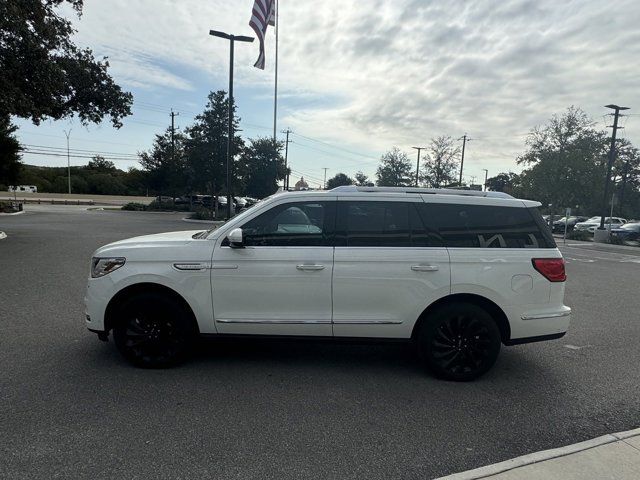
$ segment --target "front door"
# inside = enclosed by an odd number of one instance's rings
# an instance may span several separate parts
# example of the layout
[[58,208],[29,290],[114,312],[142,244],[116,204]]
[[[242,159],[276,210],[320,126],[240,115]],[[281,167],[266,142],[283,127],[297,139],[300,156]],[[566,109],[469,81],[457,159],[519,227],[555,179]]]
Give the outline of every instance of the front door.
[[419,196],[411,202],[406,199],[378,201],[339,201],[335,233],[336,243],[334,258],[333,310],[334,336],[405,338],[410,337],[414,324],[427,305],[450,292],[450,273],[449,256],[439,237],[425,227],[414,204],[423,201]]
[[218,333],[277,335],[309,335],[332,336],[331,319],[332,315],[331,288],[333,265],[333,247],[329,245],[334,223],[335,203],[326,201],[325,195],[322,201],[309,200],[281,203],[251,219],[241,226],[243,232],[244,248],[231,248],[224,241],[214,249],[212,265],[212,290],[214,315]]

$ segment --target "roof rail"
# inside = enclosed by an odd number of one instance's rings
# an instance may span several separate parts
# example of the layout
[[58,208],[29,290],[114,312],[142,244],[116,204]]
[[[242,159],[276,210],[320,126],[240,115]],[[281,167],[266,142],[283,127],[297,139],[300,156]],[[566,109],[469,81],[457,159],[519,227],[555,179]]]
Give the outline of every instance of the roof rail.
[[385,192],[390,193],[406,193],[429,194],[455,195],[494,198],[515,198],[510,195],[503,192],[468,190],[457,189],[437,188],[403,187],[369,187],[350,185],[335,187],[330,191],[337,192],[364,192],[381,193]]

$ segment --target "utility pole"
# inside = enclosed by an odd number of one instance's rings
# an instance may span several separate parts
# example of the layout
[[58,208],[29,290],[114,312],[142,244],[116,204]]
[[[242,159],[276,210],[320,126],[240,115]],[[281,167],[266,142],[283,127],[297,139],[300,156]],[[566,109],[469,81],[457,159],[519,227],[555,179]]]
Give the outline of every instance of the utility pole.
[[488,173],[488,169],[482,169],[485,173],[484,187],[484,191],[487,191],[487,187]]
[[70,166],[70,155],[69,140],[71,132],[70,128],[69,131],[63,130],[66,136],[67,144],[67,150],[68,170],[68,193],[71,194],[71,187]]
[[174,122],[175,116],[179,115],[179,113],[175,113],[171,108],[171,114],[170,112],[171,120],[171,135],[172,157],[172,161],[175,165],[175,141],[174,137],[175,131],[175,124]]
[[325,167],[323,168],[324,172],[323,189],[323,191],[326,187],[326,177],[328,168]]
[[227,199],[227,219],[231,218],[231,205],[232,201],[231,186],[231,166],[233,155],[233,139],[234,135],[233,124],[233,113],[234,109],[233,104],[234,100],[233,95],[233,78],[234,56],[234,41],[247,42],[254,42],[254,37],[240,36],[225,33],[220,31],[210,30],[209,34],[211,35],[229,40],[230,46],[229,88],[228,101],[228,127],[227,150],[226,175]]
[[618,122],[620,114],[620,111],[629,109],[629,107],[623,107],[611,104],[604,107],[614,109],[614,123],[611,127],[613,128],[610,147],[606,178],[605,181],[605,186],[602,204],[600,225],[597,230],[604,230],[605,217],[607,213],[607,202],[609,198],[610,179],[612,167],[615,160],[616,152],[615,145],[617,130],[623,127],[618,127]]
[[289,134],[293,132],[288,128],[287,129],[287,130],[282,132],[286,134],[285,151],[285,171],[284,190],[288,192],[289,186],[289,182],[288,159],[288,145],[291,141],[289,139]]
[[461,157],[461,163],[459,177],[459,186],[462,186],[462,183],[463,169],[465,152],[466,142],[471,141],[470,137],[469,139],[466,133],[457,140],[463,140],[463,143]]
[[415,147],[416,146],[412,147],[418,151],[417,162],[416,173],[415,186],[418,187],[419,185],[419,174],[420,156],[421,150],[427,148],[425,147]]

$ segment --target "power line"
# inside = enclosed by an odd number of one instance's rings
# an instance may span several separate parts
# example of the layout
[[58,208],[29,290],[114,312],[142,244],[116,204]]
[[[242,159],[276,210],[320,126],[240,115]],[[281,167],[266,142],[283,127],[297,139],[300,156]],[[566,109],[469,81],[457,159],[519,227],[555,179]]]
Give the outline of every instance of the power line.
[[[58,153],[54,153],[43,151],[37,151],[26,149],[20,153],[24,154],[43,155],[55,157],[62,157],[66,158],[68,156],[62,152]],[[108,157],[104,156],[103,159],[114,161],[119,161],[136,162],[139,160],[133,159],[122,158]],[[72,158],[92,159],[96,156],[73,154],[69,153],[69,157]]]
[[380,160],[372,157],[341,147],[336,146],[327,142],[312,138],[312,137],[307,136],[297,133],[293,134],[300,137],[314,142],[322,144],[334,149],[339,150],[361,157],[370,159],[377,162]]
[[[121,156],[134,157],[138,157],[138,154],[123,153],[113,152],[105,152],[93,150],[77,149],[71,148],[70,151],[73,152],[86,154],[107,155]],[[63,147],[48,146],[29,144],[22,144],[29,148],[41,150],[52,150],[55,154],[59,151],[66,151],[67,149]]]

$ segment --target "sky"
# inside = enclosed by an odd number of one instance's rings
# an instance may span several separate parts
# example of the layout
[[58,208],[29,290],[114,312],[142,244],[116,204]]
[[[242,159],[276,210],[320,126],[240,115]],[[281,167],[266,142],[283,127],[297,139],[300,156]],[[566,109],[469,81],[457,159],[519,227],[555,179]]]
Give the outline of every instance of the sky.
[[[612,103],[631,107],[619,134],[640,145],[640,1],[520,1],[338,0],[281,0],[279,8],[279,93],[277,127],[279,138],[284,139],[283,129],[291,128],[288,162],[293,171],[292,184],[303,174],[313,187],[322,183],[326,167],[327,179],[340,171],[352,176],[359,169],[373,179],[380,156],[396,145],[416,160],[415,146],[427,146],[432,136],[449,135],[456,139],[468,134],[463,175],[466,182],[482,183],[486,168],[490,177],[504,171],[520,171],[514,159],[525,150],[526,133],[573,104],[585,110],[602,130],[612,123],[605,105]],[[83,127],[77,119],[43,122],[39,127],[19,119],[19,139],[31,148],[52,147],[64,153],[68,129],[71,148],[110,156],[121,169],[137,165],[135,155],[151,146],[154,136],[169,126],[171,109],[179,113],[175,125],[184,129],[204,107],[208,91],[228,88],[229,42],[208,35],[209,29],[254,36],[248,24],[254,0],[86,0],[80,19],[67,7],[60,12],[73,20],[77,30],[75,44],[92,49],[97,58],[107,56],[114,81],[134,96],[133,113],[118,131],[108,122]],[[267,34],[265,71],[252,67],[258,55],[258,44],[235,44],[234,95],[245,139],[272,135],[275,37],[271,27]],[[66,157],[25,153],[24,162],[37,165],[66,165]],[[87,159],[72,157],[72,165],[86,164]]]

